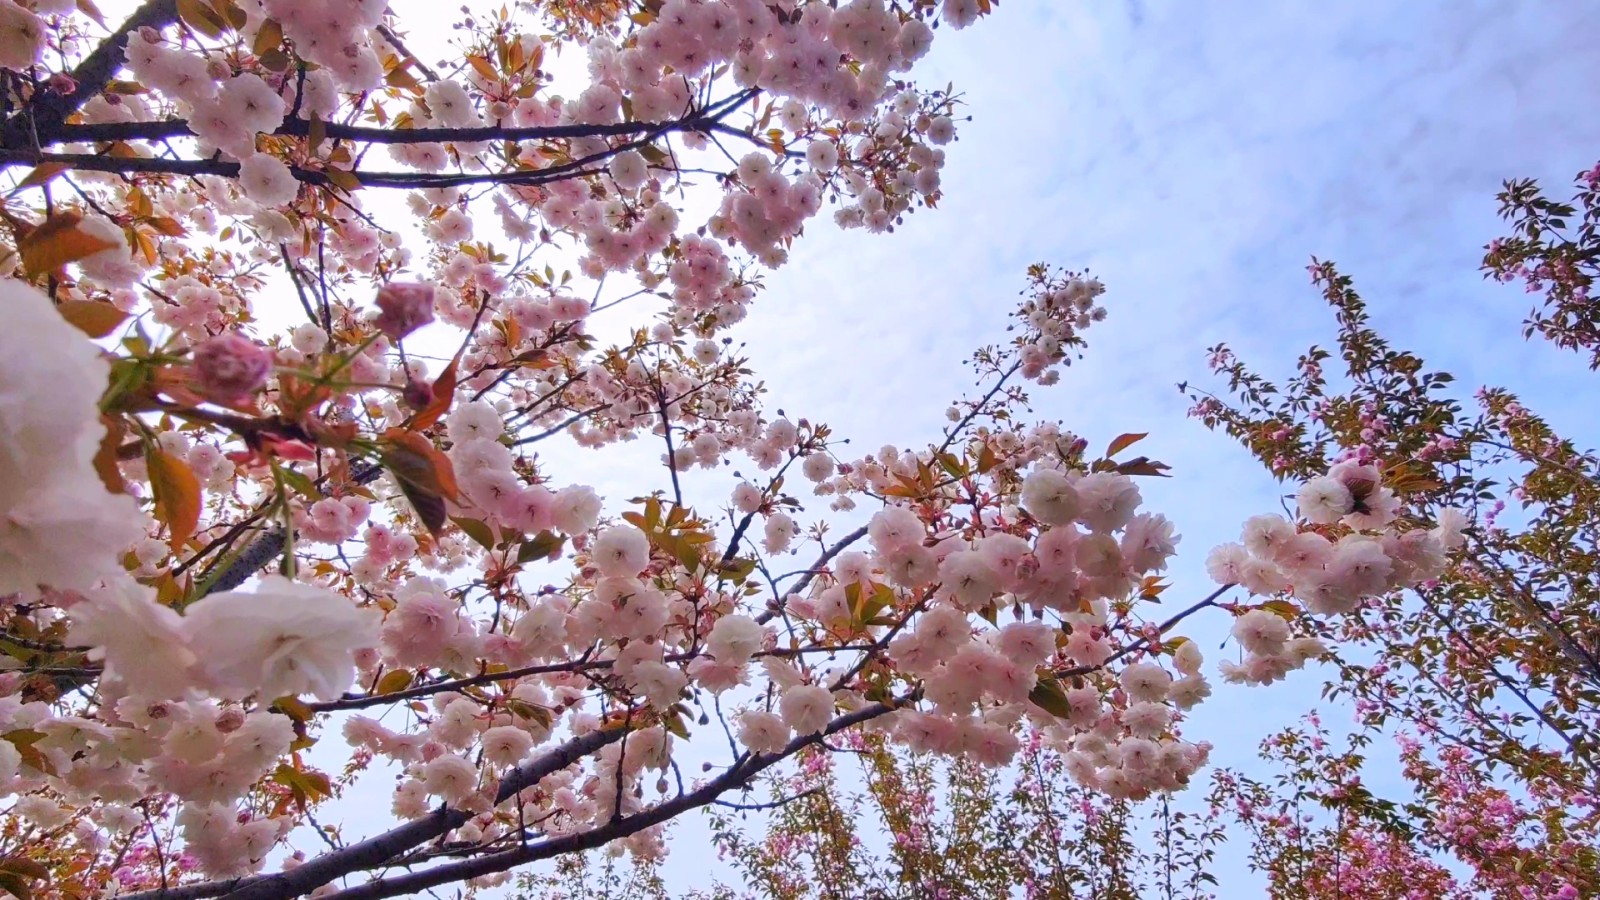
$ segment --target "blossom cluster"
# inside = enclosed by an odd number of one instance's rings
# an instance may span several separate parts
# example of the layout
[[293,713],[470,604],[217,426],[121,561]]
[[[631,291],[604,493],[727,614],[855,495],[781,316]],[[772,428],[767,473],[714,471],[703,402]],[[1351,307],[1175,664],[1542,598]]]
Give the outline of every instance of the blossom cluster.
[[[838,224],[881,232],[938,196],[957,100],[900,78],[930,47],[934,6],[953,29],[971,24],[990,4],[669,0],[617,25],[585,32],[588,80],[561,96],[541,68],[545,42],[506,23],[464,26],[467,65],[441,78],[400,47],[381,3],[269,0],[181,10],[183,22],[130,30],[125,70],[40,141],[86,153],[109,133],[129,173],[68,171],[85,204],[44,203],[0,295],[9,327],[0,333],[0,604],[9,671],[0,675],[0,792],[46,843],[82,854],[61,872],[144,858],[182,836],[181,876],[229,878],[255,872],[335,786],[300,753],[317,741],[351,779],[373,764],[398,770],[391,811],[466,857],[607,828],[641,857],[665,852],[655,804],[748,785],[764,768],[846,726],[876,729],[899,746],[1005,766],[1030,724],[1082,785],[1121,799],[1180,789],[1205,765],[1210,746],[1182,735],[1184,715],[1211,692],[1199,650],[1144,618],[1179,543],[1171,520],[1145,509],[1136,477],[1160,473],[1159,463],[1086,458],[1086,442],[1056,423],[1020,424],[1025,385],[1052,385],[1104,312],[1098,279],[1034,267],[1007,344],[975,353],[982,397],[955,403],[940,443],[848,456],[825,424],[764,409],[760,378],[724,332],[744,317],[761,279],[829,202]],[[1252,519],[1242,544],[1213,554],[1217,579],[1327,615],[1439,573],[1460,523],[1412,528],[1376,468],[1357,458],[1304,487],[1300,521]],[[661,450],[658,490],[623,504],[564,478],[539,444],[558,437],[587,450],[640,439]],[[1263,681],[1322,652],[1269,609],[1235,609],[1246,680]],[[21,70],[41,63],[40,27],[70,37],[74,13],[53,3],[0,3],[0,66]],[[677,751],[694,739],[733,756],[694,786],[678,781]],[[730,140],[756,147],[718,162],[709,203],[684,204],[682,191]],[[654,300],[603,347],[593,322],[603,309]],[[363,202],[366,183],[407,189],[403,224]],[[689,471],[712,482],[733,463],[739,484],[698,504]],[[113,876],[128,889],[165,883],[160,865]],[[862,526],[833,540],[813,501]],[[607,301],[601,290],[614,274],[640,289]],[[576,273],[545,262],[569,250]],[[811,565],[776,564],[815,549]]]

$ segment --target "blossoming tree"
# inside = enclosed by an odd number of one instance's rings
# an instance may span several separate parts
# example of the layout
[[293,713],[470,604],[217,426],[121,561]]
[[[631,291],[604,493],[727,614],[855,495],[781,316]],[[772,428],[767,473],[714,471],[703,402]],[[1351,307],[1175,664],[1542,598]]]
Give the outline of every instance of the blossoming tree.
[[[1478,389],[1475,410],[1450,393],[1451,375],[1427,371],[1418,355],[1395,348],[1370,325],[1365,301],[1330,263],[1314,262],[1310,273],[1336,316],[1343,378],[1324,372],[1331,351],[1315,347],[1300,358],[1295,377],[1282,384],[1269,381],[1219,347],[1212,350],[1213,367],[1228,379],[1229,400],[1192,389],[1193,416],[1239,440],[1279,477],[1293,482],[1340,459],[1382,462],[1388,482],[1406,487],[1414,510],[1473,509],[1480,524],[1466,533],[1467,553],[1438,577],[1385,597],[1337,623],[1327,635],[1342,652],[1325,693],[1353,700],[1360,721],[1343,747],[1317,719],[1268,739],[1263,750],[1283,771],[1272,781],[1237,772],[1223,779],[1215,796],[1256,834],[1256,858],[1281,896],[1575,898],[1600,892],[1600,778],[1595,713],[1600,707],[1600,582],[1600,460],[1501,388]],[[1513,233],[1487,245],[1484,274],[1543,297],[1525,327],[1556,345],[1600,361],[1594,302],[1588,297],[1600,252],[1600,170],[1580,172],[1573,202],[1550,200],[1531,179],[1507,182],[1498,200]],[[1366,760],[1398,736],[1400,770],[1411,796],[1379,797],[1362,781]],[[1446,858],[1468,867],[1461,878],[1440,864]],[[1331,820],[1307,814],[1310,809],[1332,810]]]
[[[604,846],[656,858],[675,816],[754,789],[764,772],[847,731],[993,766],[1013,759],[1025,726],[1084,789],[1124,800],[1181,789],[1205,762],[1208,745],[1181,736],[1183,713],[1210,693],[1199,650],[1172,631],[1202,609],[1231,613],[1244,656],[1222,670],[1231,681],[1268,682],[1326,650],[1312,624],[1353,610],[1362,597],[1439,575],[1462,530],[1453,513],[1416,514],[1364,459],[1315,474],[1301,493],[1302,518],[1260,517],[1211,561],[1219,587],[1173,616],[1151,611],[1177,538],[1161,515],[1141,511],[1137,483],[1167,467],[1123,454],[1140,436],[1118,436],[1101,456],[1056,423],[1026,423],[1026,385],[1051,385],[1101,311],[1101,284],[1084,274],[1033,267],[1007,343],[974,354],[979,386],[932,441],[851,457],[822,423],[764,410],[756,371],[725,340],[808,221],[831,202],[838,225],[878,232],[937,200],[957,99],[906,80],[941,24],[959,30],[991,11],[989,0],[539,2],[461,14],[457,59],[431,67],[415,56],[382,0],[149,0],[112,25],[89,0],[0,0],[1,163],[9,173],[0,349],[0,653],[1,889],[178,898],[394,897],[445,885],[495,886],[517,866]],[[660,443],[657,487],[641,498],[603,498],[538,453],[555,441],[600,453],[634,439]],[[378,767],[397,772],[390,820],[324,821],[332,799]],[[736,458],[752,477],[697,497],[695,472]],[[613,308],[628,326],[602,342],[590,317]],[[553,58],[581,52],[587,72],[557,79]]]

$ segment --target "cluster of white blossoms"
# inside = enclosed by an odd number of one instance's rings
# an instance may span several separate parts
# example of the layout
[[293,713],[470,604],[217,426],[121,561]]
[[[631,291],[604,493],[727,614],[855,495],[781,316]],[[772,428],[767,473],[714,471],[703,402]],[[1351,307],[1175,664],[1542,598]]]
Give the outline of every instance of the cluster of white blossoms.
[[35,596],[42,585],[68,591],[91,588],[104,579],[122,575],[121,555],[145,533],[145,520],[132,497],[110,494],[94,467],[94,458],[105,432],[98,405],[110,374],[110,361],[57,313],[48,297],[22,282],[6,278],[0,285],[0,303],[6,327],[0,329],[0,447],[0,594]]
[[[1435,528],[1392,529],[1400,511],[1400,500],[1383,484],[1377,467],[1349,460],[1334,464],[1328,475],[1309,480],[1296,494],[1304,528],[1277,515],[1254,516],[1245,523],[1240,542],[1215,547],[1207,560],[1207,571],[1218,584],[1238,585],[1257,595],[1291,594],[1312,614],[1327,616],[1356,612],[1364,599],[1438,579],[1448,565],[1448,553],[1461,546],[1467,518],[1457,509],[1444,509]],[[1232,632],[1245,653],[1240,663],[1224,662],[1223,675],[1229,682],[1269,684],[1325,653],[1326,647],[1317,638],[1293,636],[1288,622],[1275,612],[1257,608],[1238,617]]]

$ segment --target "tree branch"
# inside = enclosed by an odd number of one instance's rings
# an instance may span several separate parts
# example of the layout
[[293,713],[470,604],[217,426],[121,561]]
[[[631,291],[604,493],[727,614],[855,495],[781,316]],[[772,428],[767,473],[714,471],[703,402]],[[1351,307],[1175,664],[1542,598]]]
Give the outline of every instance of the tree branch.
[[[221,896],[229,900],[285,900],[302,895],[351,873],[379,866],[402,853],[449,832],[473,818],[471,813],[442,807],[427,816],[368,839],[319,856],[293,869],[268,875],[140,892],[124,896],[124,900],[199,900]],[[512,770],[503,778],[495,797],[497,806],[528,787],[624,736],[625,729],[597,730],[571,740]]]
[[374,900],[403,895],[413,895],[434,887],[507,870],[515,866],[556,856],[596,848],[667,821],[687,811],[707,805],[729,790],[746,783],[756,775],[803,749],[841,731],[889,713],[899,706],[876,703],[835,719],[822,732],[797,737],[777,753],[747,755],[725,772],[696,790],[632,815],[612,820],[602,827],[397,877],[376,879],[362,886],[326,895],[322,900]]
[[113,76],[125,63],[127,43],[132,33],[144,27],[163,28],[178,21],[176,0],[148,0],[70,73],[77,89],[71,94],[48,92],[36,95],[27,108],[8,119],[0,129],[0,146],[11,148],[34,146],[35,135],[54,134],[68,118],[92,98],[101,94]]

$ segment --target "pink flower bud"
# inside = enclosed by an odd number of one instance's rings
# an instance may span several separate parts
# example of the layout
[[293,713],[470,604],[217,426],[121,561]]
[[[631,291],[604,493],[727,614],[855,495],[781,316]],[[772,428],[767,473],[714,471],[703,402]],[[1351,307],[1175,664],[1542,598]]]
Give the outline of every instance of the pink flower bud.
[[263,386],[272,370],[273,360],[270,351],[236,332],[226,332],[211,339],[194,351],[193,360],[201,392],[210,398],[222,402],[232,402],[245,399]]
[[245,718],[244,713],[237,708],[229,708],[220,712],[215,720],[215,726],[219,732],[226,734],[237,730],[244,724]]
[[393,341],[397,342],[417,329],[433,320],[435,289],[431,284],[390,282],[381,287],[376,298],[379,314],[375,321],[376,327]]
[[431,385],[418,381],[407,382],[402,394],[402,399],[411,409],[420,410],[425,408],[434,400],[434,391]]

